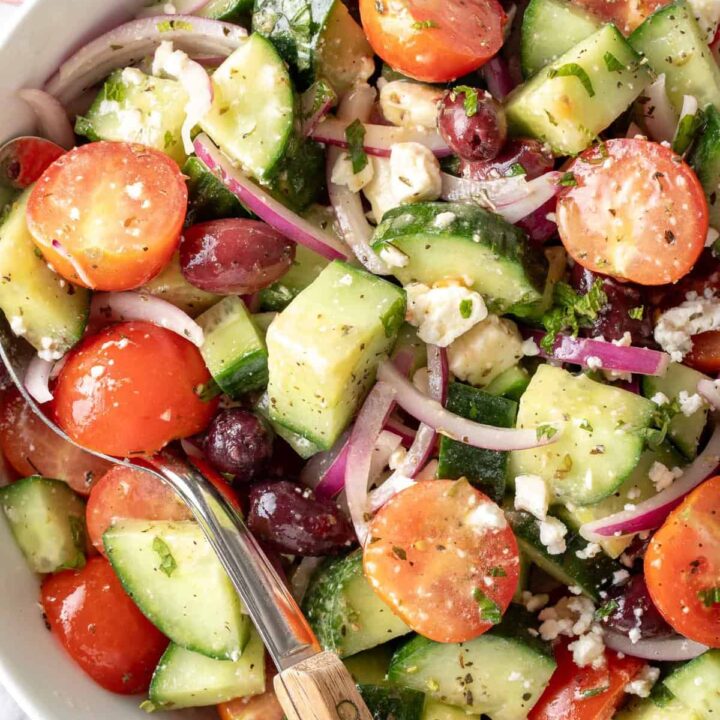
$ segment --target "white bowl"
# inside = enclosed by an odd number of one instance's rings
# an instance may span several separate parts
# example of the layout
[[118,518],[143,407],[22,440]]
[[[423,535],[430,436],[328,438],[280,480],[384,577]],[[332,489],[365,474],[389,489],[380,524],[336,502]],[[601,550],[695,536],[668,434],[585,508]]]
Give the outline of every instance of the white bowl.
[[[34,720],[146,720],[149,716],[138,708],[141,697],[121,697],[104,691],[85,675],[64,652],[57,640],[45,629],[38,601],[38,579],[28,569],[11,536],[3,517],[0,521],[0,682],[10,691],[24,711]],[[57,68],[60,61],[90,38],[132,16],[134,10],[144,4],[144,0],[26,0],[20,5],[0,5],[0,143],[20,134],[33,134],[33,119],[24,103],[15,97],[15,91],[22,87],[39,87]],[[213,710],[163,714],[152,716],[190,720],[218,718]]]

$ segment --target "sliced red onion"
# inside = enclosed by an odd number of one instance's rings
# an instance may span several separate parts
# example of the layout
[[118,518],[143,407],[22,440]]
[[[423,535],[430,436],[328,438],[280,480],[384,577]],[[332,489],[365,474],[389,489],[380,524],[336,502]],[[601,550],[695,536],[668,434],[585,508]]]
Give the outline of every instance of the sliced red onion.
[[633,657],[660,662],[675,662],[693,659],[708,650],[708,647],[679,635],[646,639],[642,638],[633,644],[628,635],[606,630],[603,635],[605,645],[615,651]]
[[36,355],[29,362],[24,379],[24,385],[28,393],[41,405],[52,400],[53,396],[49,388],[49,382],[54,363],[50,361],[42,359]]
[[291,592],[296,602],[301,603],[303,600],[315,572],[325,559],[318,557],[305,557],[300,562],[292,575],[290,582],[290,586]]
[[392,385],[378,381],[370,392],[358,415],[350,437],[345,479],[345,492],[351,518],[361,545],[364,545],[368,537],[368,520],[369,508],[368,491],[371,478],[373,450],[377,439],[394,405],[396,390]]
[[188,457],[195,458],[205,459],[205,453],[198,445],[188,438],[183,438],[180,440],[180,444],[183,451]]
[[191,15],[200,11],[208,4],[209,0],[160,0],[140,10],[137,15],[138,18],[151,17],[162,15],[168,15],[172,16],[178,14]]
[[152,65],[152,74],[157,76],[166,75],[177,80],[186,92],[188,99],[184,109],[186,114],[181,130],[181,135],[185,152],[189,155],[194,152],[194,148],[191,133],[195,127],[211,108],[214,95],[212,82],[206,70],[201,64],[190,59],[187,54],[180,50],[173,50],[172,42],[162,41],[156,50]]
[[290,210],[283,205],[232,165],[223,155],[216,145],[204,134],[199,134],[194,141],[195,153],[225,185],[252,212],[279,232],[295,242],[304,246],[331,260],[348,258],[349,252],[347,248],[332,236]]
[[397,417],[391,416],[385,424],[385,429],[397,435],[401,438],[401,444],[406,448],[410,448],[414,441],[417,433],[417,431],[409,427],[405,424]]
[[318,497],[326,499],[335,497],[343,488],[345,481],[345,473],[349,446],[350,430],[346,430],[330,450],[316,454],[306,463],[300,475],[301,482],[314,490]]
[[502,101],[515,87],[515,83],[510,72],[509,66],[504,58],[497,54],[482,67],[481,73],[487,85],[488,90],[497,100]]
[[535,429],[516,429],[500,428],[482,424],[466,419],[448,411],[438,402],[421,393],[390,363],[386,361],[380,364],[378,371],[378,379],[395,390],[397,404],[414,417],[439,432],[451,438],[479,448],[509,451],[527,449],[542,446],[553,442],[555,438],[539,437]]
[[634,374],[657,376],[664,374],[670,361],[670,357],[667,353],[633,346],[619,346],[609,342],[583,338],[577,338],[567,335],[558,335],[554,344],[552,353],[548,354],[542,347],[541,342],[546,333],[534,330],[525,332],[526,337],[532,337],[538,345],[542,357],[579,365],[584,367],[597,366],[597,361],[602,362],[601,369]]
[[[382,157],[390,157],[392,146],[398,143],[415,142],[426,146],[438,157],[450,156],[452,152],[440,135],[434,131],[401,127],[370,124],[364,124],[365,130],[364,149],[367,154]],[[348,122],[340,119],[326,118],[315,129],[311,135],[316,141],[342,148],[347,148],[348,144],[345,133]]]
[[127,66],[154,52],[155,48],[163,41],[171,41],[179,49],[191,55],[200,54],[228,57],[245,39],[248,33],[244,28],[230,23],[188,15],[175,15],[137,19],[121,25],[90,42],[75,53],[61,65],[59,70],[46,84],[45,90],[57,98],[61,103],[66,104],[110,74],[113,70]]
[[396,472],[392,475],[381,485],[369,493],[368,502],[370,512],[374,513],[379,510],[396,495],[409,487],[413,486],[417,482],[412,478]]
[[697,388],[698,393],[706,399],[716,410],[720,410],[720,389],[718,386],[718,381],[714,381],[707,379],[703,379],[698,382]]
[[65,149],[72,149],[75,145],[75,137],[73,129],[65,109],[55,97],[42,90],[26,88],[19,91],[18,95],[31,107],[36,117],[41,135]]
[[660,74],[654,82],[645,89],[643,93],[649,100],[641,106],[643,114],[643,122],[651,138],[658,142],[672,142],[678,122],[678,116],[671,103],[666,91],[666,74]]
[[184,312],[174,305],[160,298],[135,292],[109,292],[96,294],[92,298],[90,310],[90,319],[107,322],[142,321],[149,322],[178,334],[199,347],[204,343],[204,334],[202,328]]
[[326,116],[335,105],[337,101],[337,96],[334,91],[327,82],[320,80],[311,86],[301,97],[301,114],[304,119],[302,129],[303,135],[307,137],[311,135],[318,125]]
[[655,529],[661,525],[672,510],[680,504],[685,496],[712,474],[720,463],[720,424],[716,424],[712,434],[705,448],[690,465],[685,468],[682,475],[671,485],[651,498],[638,504],[631,510],[625,510],[584,525],[580,529],[580,533],[587,541],[598,542],[613,537],[617,537]]

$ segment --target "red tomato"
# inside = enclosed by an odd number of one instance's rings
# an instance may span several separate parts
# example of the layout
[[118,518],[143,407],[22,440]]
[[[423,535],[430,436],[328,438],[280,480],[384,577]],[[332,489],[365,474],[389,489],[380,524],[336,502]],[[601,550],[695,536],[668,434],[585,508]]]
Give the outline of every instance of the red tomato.
[[680,506],[673,511],[652,538],[645,555],[644,564],[647,587],[653,602],[668,623],[679,633],[697,642],[720,648],[720,602],[716,601],[720,596],[720,476],[707,480],[686,497]]
[[503,31],[507,18],[500,4],[494,0],[361,0],[359,4],[362,22],[367,37],[375,52],[393,68],[408,76],[429,82],[448,82],[476,70],[500,50],[503,43]]
[[624,687],[644,668],[645,662],[633,657],[620,657],[612,651],[605,651],[606,666],[596,669],[589,667],[580,668],[574,663],[572,655],[564,641],[556,645],[554,649],[557,666],[548,686],[528,716],[528,720],[610,720],[624,697]]
[[117,520],[130,518],[146,520],[192,520],[192,513],[171,488],[151,473],[119,466],[115,466],[100,479],[93,489],[87,502],[86,515],[88,532],[91,542],[100,552],[104,552],[102,534]]
[[217,706],[219,717],[223,720],[283,720],[285,714],[280,705],[274,692],[271,690],[263,694],[234,700]]
[[90,490],[94,482],[110,468],[110,464],[84,452],[72,444],[65,441],[36,416],[16,389],[13,387],[6,390],[0,397],[0,450],[7,461],[18,474],[23,477],[36,474],[65,481],[77,492],[86,495]]
[[90,677],[107,690],[122,694],[133,694],[146,691],[154,669],[168,643],[167,639],[148,621],[125,592],[110,565],[104,558],[96,557],[90,559],[84,568],[76,571],[66,571],[47,577],[42,584],[41,599],[44,611],[51,628],[70,655]]
[[187,190],[182,173],[175,162],[162,152],[138,144],[98,142],[76,148],[60,158],[47,169],[31,192],[27,209],[28,225],[37,245],[53,268],[72,283],[99,290],[126,290],[140,286],[159,273],[169,261],[178,244],[187,206]]
[[689,272],[703,250],[708,230],[708,209],[703,189],[691,168],[669,149],[648,140],[636,139],[613,139],[586,151],[569,166],[578,185],[564,189],[559,198],[557,208],[558,228],[563,244],[575,261],[593,271],[645,285],[658,285],[675,282]]
[[51,141],[36,137],[20,137],[6,144],[0,153],[0,178],[18,189],[27,188],[41,176],[48,166],[64,154],[65,150]]
[[55,386],[54,412],[58,423],[78,444],[118,457],[156,452],[172,440],[196,434],[206,428],[217,407],[217,400],[206,402],[200,399],[197,389],[211,379],[198,349],[188,341],[174,333],[146,322],[127,322],[110,326],[82,341],[69,355]]
[[380,510],[371,523],[368,542],[364,550],[364,571],[374,589],[411,628],[422,635],[438,642],[461,642],[469,640],[489,630],[508,606],[517,587],[519,568],[518,547],[512,531],[505,522],[503,529],[491,529],[484,521],[485,511],[502,514],[497,505],[466,481],[428,480],[420,482],[398,494]]
[[241,510],[241,504],[239,496],[228,483],[224,477],[219,473],[205,460],[201,458],[189,457],[188,459],[216,488],[235,509]]
[[667,4],[672,0],[614,0],[610,2],[606,0],[573,0],[574,3],[592,12],[605,22],[613,22],[623,33],[628,34],[638,27],[644,20],[658,8]]
[[692,336],[692,350],[684,359],[684,363],[702,372],[713,374],[720,372],[720,331],[710,331]]

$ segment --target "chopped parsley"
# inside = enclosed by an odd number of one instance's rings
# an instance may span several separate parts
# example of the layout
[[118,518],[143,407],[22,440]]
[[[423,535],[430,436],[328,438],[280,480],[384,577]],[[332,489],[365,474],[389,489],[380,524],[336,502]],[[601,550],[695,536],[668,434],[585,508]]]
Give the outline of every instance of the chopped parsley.
[[169,130],[164,133],[164,149],[167,150],[176,143],[175,137],[173,133]]
[[464,95],[464,109],[467,117],[472,117],[477,114],[478,108],[478,90],[469,86],[462,85],[453,88],[453,99],[455,99],[459,93]]
[[586,71],[577,63],[568,63],[555,69],[551,69],[548,74],[548,78],[565,77],[574,76],[581,82],[590,97],[595,97],[595,92],[590,78]]
[[412,24],[412,29],[417,30],[429,29],[438,27],[437,23],[432,20],[428,19],[429,20],[417,21]]
[[583,699],[591,698],[606,692],[610,686],[604,685],[595,688],[591,688],[584,690],[582,690],[580,694]]
[[633,308],[628,311],[628,315],[631,319],[636,320],[642,320],[644,315],[644,306],[639,306],[634,308]]
[[651,423],[651,427],[645,429],[643,433],[646,445],[651,449],[657,449],[664,441],[667,435],[670,423],[675,416],[680,412],[680,406],[677,399],[673,399],[671,402],[655,407]]
[[505,577],[508,575],[503,568],[499,566],[494,566],[489,569],[487,575],[491,577]]
[[479,588],[476,588],[473,592],[473,597],[479,606],[481,619],[486,622],[490,623],[494,625],[500,623],[502,618],[502,613],[500,607]]
[[348,143],[348,150],[351,161],[353,172],[356,174],[362,171],[368,164],[368,157],[364,150],[365,127],[360,120],[356,119],[345,129],[345,136]]
[[575,176],[573,172],[568,171],[563,174],[558,183],[561,187],[573,187],[578,185],[577,181]]
[[711,588],[704,589],[698,592],[698,597],[705,607],[711,607],[716,604],[720,604],[720,587],[713,587]]
[[523,175],[527,174],[526,170],[522,164],[517,161],[510,166],[508,171],[505,175],[505,177],[511,177]]
[[703,121],[703,114],[700,110],[695,113],[684,115],[679,121],[677,129],[672,144],[673,151],[681,155],[687,151],[692,143],[696,134],[700,127]]
[[617,59],[613,54],[609,52],[605,52],[603,58],[607,69],[611,72],[620,72],[627,67]]
[[619,606],[617,600],[612,599],[607,602],[598,608],[595,612],[595,620],[602,620],[607,618],[611,615],[617,610]]
[[536,436],[538,440],[542,439],[544,437],[550,439],[556,435],[558,431],[557,428],[552,425],[546,424],[542,424],[536,427]]
[[170,32],[175,30],[192,31],[193,27],[190,22],[179,20],[168,20],[157,23],[156,27],[159,32]]
[[473,308],[473,300],[468,298],[461,301],[459,305],[459,310],[460,314],[463,319],[467,319],[471,316]]
[[153,539],[152,549],[160,556],[160,561],[159,570],[170,577],[177,567],[177,564],[166,542],[161,537],[157,536]]
[[594,429],[587,419],[583,419],[579,424],[579,428],[588,432],[592,433]]

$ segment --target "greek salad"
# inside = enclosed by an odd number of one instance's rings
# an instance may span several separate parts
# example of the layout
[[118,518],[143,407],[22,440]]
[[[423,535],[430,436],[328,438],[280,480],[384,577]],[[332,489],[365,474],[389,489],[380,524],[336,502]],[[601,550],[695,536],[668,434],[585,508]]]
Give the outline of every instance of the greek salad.
[[[24,388],[78,445],[118,458],[167,451],[184,455],[236,505],[301,604],[321,646],[342,657],[377,720],[713,720],[720,712],[720,424],[720,5],[710,0],[359,0],[174,0],[145,6],[136,18],[95,38],[70,55],[42,88],[19,91],[37,115],[39,136],[16,138],[0,148],[0,308],[12,332],[35,350]],[[41,575],[41,604],[46,625],[81,669],[109,692],[136,695],[147,712],[216,705],[221,720],[283,720],[263,644],[200,528],[182,502],[154,476],[90,456],[52,433],[7,381],[0,402],[0,444],[8,482],[0,490],[2,512],[31,570]]]

